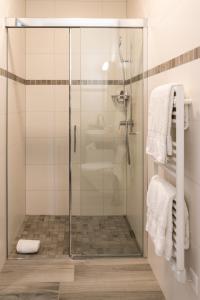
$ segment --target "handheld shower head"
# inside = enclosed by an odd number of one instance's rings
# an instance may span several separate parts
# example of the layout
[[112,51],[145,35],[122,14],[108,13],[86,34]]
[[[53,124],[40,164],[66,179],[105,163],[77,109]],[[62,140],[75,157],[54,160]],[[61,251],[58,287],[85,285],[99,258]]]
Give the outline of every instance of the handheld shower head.
[[122,37],[120,35],[118,45],[120,49],[122,42]]
[[124,61],[121,51],[122,39],[122,38],[120,35],[118,44],[119,50],[119,55],[121,63],[125,62]]

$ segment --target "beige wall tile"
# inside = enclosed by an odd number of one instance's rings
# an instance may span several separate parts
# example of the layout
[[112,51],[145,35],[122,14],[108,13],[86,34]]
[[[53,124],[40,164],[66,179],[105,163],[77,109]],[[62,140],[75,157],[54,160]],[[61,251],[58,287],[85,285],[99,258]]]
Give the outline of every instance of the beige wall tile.
[[111,1],[113,2],[107,1],[109,2],[103,2],[102,5],[102,17],[105,18],[126,18],[126,2],[122,1],[121,2],[117,1]]
[[6,45],[7,47],[6,39],[7,41],[6,36],[6,30],[2,28],[0,28],[0,48],[1,46],[0,50],[1,48],[0,63],[0,67],[4,68],[5,70],[6,68]]
[[26,78],[29,79],[38,79],[36,80],[43,79],[48,79],[46,80],[54,79],[54,55],[52,54],[27,54],[26,57]]
[[[182,3],[172,0],[165,2],[161,5],[159,0],[145,2],[145,0],[140,1],[128,0],[127,5],[128,17],[138,18],[139,17],[147,17],[149,25],[148,42],[148,46],[151,51],[149,51],[149,68],[150,68],[189,50],[198,46],[199,46],[199,37],[195,30],[198,26],[199,22],[199,17],[198,13],[199,9],[199,1],[195,0],[192,6],[190,1],[186,0]],[[168,47],[172,38],[173,36],[173,47]]]
[[56,0],[56,4],[55,15],[57,17],[81,17],[96,18],[101,17],[101,5],[99,1],[83,1],[85,2],[79,1],[80,2],[74,1],[70,1]]
[[55,215],[55,197],[54,192],[53,194],[51,190],[27,190],[26,193],[26,214],[31,215]]
[[122,164],[109,164],[111,165],[106,168],[106,165],[103,171],[103,189],[106,190],[113,191],[125,190],[126,186],[126,172],[125,165],[121,163]]
[[67,86],[60,86],[58,85],[53,87],[54,91],[55,111],[65,112],[65,110],[68,114],[69,102],[69,87]]
[[80,173],[81,179],[80,178],[81,191],[94,191],[101,192],[103,189],[103,169],[101,165],[101,163],[87,163],[87,162],[81,164],[81,169]]
[[29,54],[54,54],[54,46],[55,42],[54,35],[54,30],[46,28],[45,29],[41,28],[30,28],[26,29],[26,53]]
[[69,125],[68,116],[68,112],[62,112],[60,111],[55,113],[55,137],[67,137],[68,135],[68,123]]
[[21,114],[22,112],[25,113],[25,86],[15,81],[11,80],[9,80],[8,83],[8,109],[10,114]]
[[126,1],[122,0],[116,1],[118,0],[112,1],[108,0],[104,1],[100,1],[96,0],[96,1],[82,0],[74,1],[70,0],[66,1],[62,0],[26,0],[26,13],[27,17],[69,17],[73,18],[77,17],[90,18],[126,18]]
[[52,165],[28,165],[26,169],[26,186],[27,190],[53,190],[54,182],[54,166]]
[[26,164],[29,165],[44,165],[53,164],[54,162],[54,139],[52,138],[26,138]]
[[71,89],[71,105],[72,115],[74,111],[80,112],[80,108],[81,98],[80,100],[81,94],[81,86],[72,86]]
[[31,86],[26,86],[26,111],[29,112],[50,112],[54,111],[55,107],[54,98],[54,87],[52,86],[43,86],[37,85],[33,86],[29,85]]
[[81,194],[80,206],[81,208],[81,215],[89,216],[91,215],[95,215],[100,216],[98,215],[103,215],[103,196],[102,191],[82,191]]
[[54,158],[55,164],[63,164],[65,165],[69,163],[69,142],[67,138],[65,137],[61,138],[55,138],[54,141]]
[[99,88],[98,86],[84,87],[83,85],[81,88],[81,111],[98,111],[99,113],[103,111],[104,109],[104,90]]
[[69,166],[67,165],[61,165],[59,164],[54,166],[54,174],[55,186],[55,190],[69,190]]
[[31,137],[44,138],[48,137],[49,138],[53,138],[54,136],[54,113],[52,112],[27,112],[26,117],[27,117],[26,126],[26,133],[27,137]]
[[25,1],[23,0],[9,0],[7,1],[1,1],[0,6],[0,17],[16,17],[16,15],[25,16]]
[[74,190],[72,190],[72,215],[79,215],[81,214],[80,207],[80,191]]
[[54,200],[56,204],[56,213],[54,214],[61,215],[68,215],[69,213],[69,191],[56,191],[55,194],[56,200]]
[[68,80],[69,78],[69,58],[67,54],[66,53],[64,54],[55,54],[54,59],[54,79],[61,79]]
[[8,41],[8,70],[13,73],[24,78],[25,78],[25,53],[26,49],[25,44],[25,30],[11,29],[9,30]]
[[103,204],[104,208],[103,209],[103,214],[106,215],[126,215],[126,195],[124,191],[114,190],[104,190],[103,195]]
[[[69,29],[65,29],[57,28],[59,29],[54,29],[54,53],[57,54],[65,54],[65,55],[69,53],[69,46],[68,48],[69,42]],[[74,32],[74,28],[72,32],[73,34]]]
[[55,17],[55,1],[53,0],[27,0],[26,3],[26,16],[29,17],[47,17]]
[[75,191],[80,190],[81,180],[81,165],[76,163],[72,163],[71,171],[72,175],[72,190]]

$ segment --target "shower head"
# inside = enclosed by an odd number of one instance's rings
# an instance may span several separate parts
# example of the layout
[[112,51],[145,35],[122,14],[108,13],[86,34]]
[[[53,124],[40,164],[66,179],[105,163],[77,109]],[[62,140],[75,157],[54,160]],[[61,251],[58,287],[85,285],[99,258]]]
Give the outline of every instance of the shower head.
[[130,61],[125,59],[124,59],[121,51],[122,49],[121,50],[122,42],[122,38],[120,35],[118,45],[119,50],[119,54],[120,60],[123,65],[123,63],[127,63]]

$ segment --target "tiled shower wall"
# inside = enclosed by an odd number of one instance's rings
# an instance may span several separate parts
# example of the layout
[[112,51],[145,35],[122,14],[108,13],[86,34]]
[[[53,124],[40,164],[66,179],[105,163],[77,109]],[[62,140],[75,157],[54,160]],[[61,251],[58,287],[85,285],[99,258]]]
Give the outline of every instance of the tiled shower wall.
[[[121,87],[120,85],[113,85],[110,81],[115,80],[115,83],[122,78],[119,61],[118,52],[118,40],[119,34],[118,30],[112,29],[84,29],[80,30],[72,30],[72,46],[74,54],[72,58],[72,71],[78,56],[81,59],[80,64],[72,75],[72,79],[77,79],[77,75],[83,80],[94,80],[93,84],[73,87],[74,95],[72,92],[72,125],[74,125],[77,121],[81,131],[80,142],[77,146],[77,153],[72,155],[74,177],[71,178],[74,183],[72,186],[73,206],[73,214],[79,213],[83,215],[121,215],[125,214],[126,207],[125,190],[125,166],[124,143],[121,141],[122,137],[119,130],[119,121],[125,118],[124,112],[119,112],[113,104],[111,96],[117,93]],[[108,71],[102,71],[102,64],[107,61],[111,63]],[[107,84],[102,84],[104,80]],[[74,107],[74,100],[76,104]]]
[[[68,173],[69,169],[68,160],[68,149],[69,145],[68,126],[69,121],[68,110],[69,100],[68,85],[61,83],[56,85],[49,82],[45,84],[39,80],[69,80],[69,68],[68,64],[69,56],[68,42],[69,32],[64,29],[26,29],[26,77],[28,85],[26,85],[26,198],[26,214],[68,214],[68,197],[69,185]],[[77,146],[77,152],[72,154],[72,178],[73,214],[90,215],[125,214],[126,208],[125,181],[126,181],[125,164],[124,134],[118,130],[119,122],[125,119],[125,112],[118,111],[112,102],[111,95],[116,94],[121,89],[120,85],[94,83],[90,85],[73,85],[71,93],[72,115],[72,128],[75,123],[78,131]],[[72,61],[71,80],[94,80],[94,82],[109,80],[122,80],[118,51],[118,45],[119,31],[114,29],[99,29],[85,30],[73,29],[71,33]],[[88,141],[88,129],[98,127],[101,118],[105,133],[99,141],[102,145],[96,148],[95,143]],[[113,61],[108,72],[103,72],[101,68],[104,61]],[[124,37],[123,44],[125,50],[126,39],[125,32],[120,32]],[[116,175],[120,183],[116,185],[114,179]]]
[[[68,140],[68,86],[64,85],[31,85],[26,87],[27,119],[26,123],[27,127],[26,142],[27,179],[26,196],[26,210],[27,214],[66,214],[68,211]],[[68,32],[65,30],[43,30],[29,29],[26,34],[26,79],[54,79],[68,80],[69,73],[68,40]],[[27,17],[116,17],[121,18],[126,16],[126,1],[122,0],[118,1],[94,1],[26,0],[26,13]],[[80,189],[81,183],[80,158],[76,158],[80,153],[80,145],[76,145],[79,152],[73,159],[73,176],[72,180],[73,184],[73,210],[74,214],[81,214],[81,207],[92,207],[91,212],[86,209],[85,214],[101,214],[103,207],[103,194],[98,192],[98,195],[91,191],[84,191],[82,196],[83,203],[80,202]],[[88,101],[93,100],[93,107],[98,108],[102,99],[105,103],[104,96],[106,91],[105,86],[96,90],[94,95],[94,88],[92,85],[92,91],[88,85],[86,90],[81,92],[82,97]],[[80,79],[80,37],[74,32],[73,36],[75,40],[74,45],[72,61],[73,61],[72,74],[73,79]],[[73,121],[80,127],[80,86],[74,86],[72,90],[72,100]],[[94,63],[97,69],[101,63],[96,56],[91,54],[90,65],[94,70]],[[88,68],[86,78],[84,75],[84,67],[81,75],[81,79],[96,79]],[[122,203],[115,213],[124,211],[124,206]],[[94,201],[95,195],[98,200],[98,205],[94,205]],[[88,103],[89,111],[92,106]]]
[[26,0],[26,17],[46,17],[51,18],[49,17],[78,18],[126,18],[126,0]]
[[[68,85],[45,85],[41,84],[37,85],[26,85],[26,167],[27,171],[26,192],[26,214],[66,214],[68,210],[68,139],[68,106],[69,102]],[[68,62],[69,58],[68,49],[68,30],[64,29],[26,29],[26,79],[49,80],[63,79],[67,80],[69,76],[69,71]]]

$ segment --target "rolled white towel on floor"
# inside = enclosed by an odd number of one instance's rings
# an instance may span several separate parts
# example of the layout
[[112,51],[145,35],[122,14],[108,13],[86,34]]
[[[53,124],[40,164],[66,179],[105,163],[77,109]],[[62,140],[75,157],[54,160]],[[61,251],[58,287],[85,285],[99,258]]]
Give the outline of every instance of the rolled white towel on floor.
[[20,239],[18,242],[16,247],[17,253],[26,254],[30,254],[37,253],[39,251],[40,245],[40,240],[28,240]]

